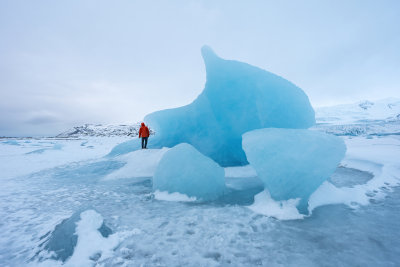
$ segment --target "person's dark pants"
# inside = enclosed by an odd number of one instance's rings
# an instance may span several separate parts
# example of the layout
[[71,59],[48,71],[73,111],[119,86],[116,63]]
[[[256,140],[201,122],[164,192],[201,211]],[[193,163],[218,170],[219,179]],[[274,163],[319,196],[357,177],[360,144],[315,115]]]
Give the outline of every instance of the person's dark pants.
[[142,149],[145,148],[147,148],[148,137],[142,137]]

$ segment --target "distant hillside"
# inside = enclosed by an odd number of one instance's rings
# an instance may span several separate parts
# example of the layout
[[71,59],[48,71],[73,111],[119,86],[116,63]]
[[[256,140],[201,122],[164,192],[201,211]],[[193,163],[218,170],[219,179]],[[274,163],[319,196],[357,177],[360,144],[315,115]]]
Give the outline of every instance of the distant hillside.
[[369,121],[380,120],[396,120],[400,119],[400,99],[393,98],[389,98],[373,102],[371,101],[363,101],[351,104],[347,104],[327,107],[316,108],[316,119],[318,123],[326,123],[345,124]]
[[[130,136],[134,137],[137,136],[140,128],[140,122],[132,125],[115,125],[107,124],[109,125],[97,124],[86,124],[81,126],[77,126],[62,133],[56,136],[60,138],[71,138],[92,136],[93,137],[107,137],[126,136]],[[150,134],[154,134],[154,133],[150,128]]]
[[337,135],[347,135],[351,136],[364,135],[400,135],[400,99],[390,98],[373,102],[371,101],[363,101],[352,104],[340,105],[328,107],[316,108],[316,116],[317,124],[314,129]]

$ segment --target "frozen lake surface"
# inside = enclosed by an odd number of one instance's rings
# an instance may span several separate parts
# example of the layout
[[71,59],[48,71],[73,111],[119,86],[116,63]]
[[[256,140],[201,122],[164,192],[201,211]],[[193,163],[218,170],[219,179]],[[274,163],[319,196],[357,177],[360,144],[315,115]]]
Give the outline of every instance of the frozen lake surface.
[[[7,266],[142,266],[373,266],[400,266],[400,258],[400,136],[386,136],[369,139],[364,137],[344,137],[348,150],[345,158],[333,176],[318,189],[310,199],[311,215],[298,220],[279,220],[247,208],[254,203],[254,196],[263,190],[262,184],[251,167],[225,168],[226,182],[229,190],[220,199],[206,203],[158,200],[152,192],[152,175],[159,160],[166,149],[133,152],[119,157],[104,157],[114,145],[127,140],[122,138],[58,139],[0,139],[0,146],[0,266]],[[186,200],[173,196],[168,200]]]

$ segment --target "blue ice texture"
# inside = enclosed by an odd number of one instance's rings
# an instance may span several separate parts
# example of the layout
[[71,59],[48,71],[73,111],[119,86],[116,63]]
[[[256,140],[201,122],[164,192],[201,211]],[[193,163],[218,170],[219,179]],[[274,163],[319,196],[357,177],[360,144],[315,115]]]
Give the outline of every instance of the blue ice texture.
[[19,146],[20,145],[18,141],[14,140],[6,140],[1,142],[2,144],[13,145]]
[[216,199],[225,193],[225,186],[224,169],[211,159],[205,156],[194,148],[194,147],[186,143],[182,143],[168,150],[160,161],[153,177],[153,190],[164,191],[171,193],[177,192],[192,197],[196,197],[196,199],[206,201]]
[[255,170],[274,200],[284,200],[300,198],[300,201],[297,207],[300,212],[304,214],[308,214],[308,201],[311,194],[326,180],[333,174],[346,152],[346,147],[343,140],[336,136],[310,130],[302,129],[286,129],[269,128],[251,131],[243,135],[243,147],[248,160]]
[[[76,230],[77,222],[81,219],[80,215],[85,209],[80,209],[70,217],[64,220],[55,226],[54,230],[45,234],[39,239],[43,241],[40,246],[45,250],[49,252],[52,259],[59,260],[65,262],[73,253],[77,243],[78,237],[75,230]],[[103,237],[107,237],[113,232],[103,221],[102,225],[98,230]],[[38,256],[41,262],[40,256]]]
[[[251,130],[270,127],[279,128],[290,128],[303,129],[308,128],[315,124],[315,114],[307,96],[299,87],[279,76],[254,66],[234,60],[226,60],[217,56],[210,47],[205,46],[201,49],[206,69],[206,82],[204,90],[192,103],[182,107],[158,111],[145,116],[145,122],[156,132],[155,136],[150,137],[148,148],[172,147],[180,143],[189,143],[202,153],[211,158],[222,166],[235,166],[249,164],[242,148],[242,134]],[[110,156],[126,153],[140,148],[138,140],[132,140],[118,145],[110,152]]]

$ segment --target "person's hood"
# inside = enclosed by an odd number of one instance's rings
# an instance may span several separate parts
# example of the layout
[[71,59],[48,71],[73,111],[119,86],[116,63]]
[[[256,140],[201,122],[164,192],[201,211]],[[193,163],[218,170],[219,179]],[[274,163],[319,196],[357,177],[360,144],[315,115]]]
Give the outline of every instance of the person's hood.
[[142,121],[141,126],[145,126],[145,125]]

